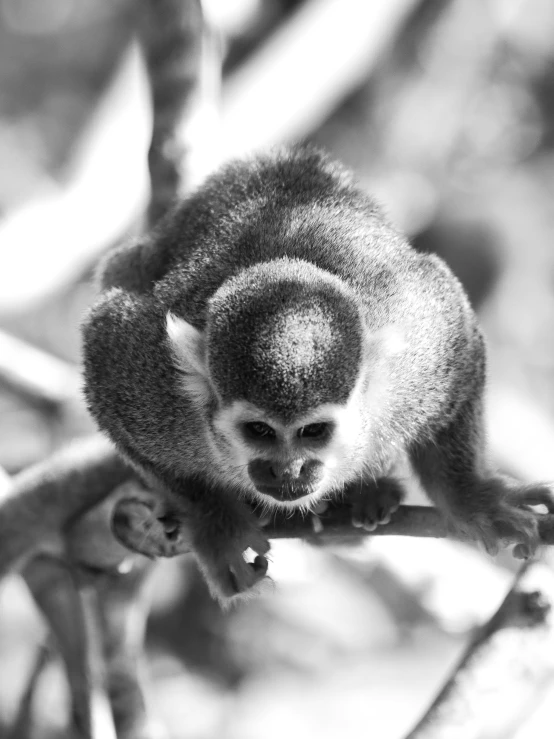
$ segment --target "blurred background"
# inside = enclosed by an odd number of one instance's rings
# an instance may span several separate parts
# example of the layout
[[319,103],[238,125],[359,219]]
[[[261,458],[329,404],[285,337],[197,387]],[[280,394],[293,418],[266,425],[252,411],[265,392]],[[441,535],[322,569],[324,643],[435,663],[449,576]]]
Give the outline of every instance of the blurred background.
[[[489,418],[491,451],[499,467],[524,479],[554,479],[554,2],[542,0],[205,0],[204,5],[223,64],[223,79],[207,67],[205,91],[189,131],[194,182],[227,157],[287,141],[312,140],[352,167],[418,249],[440,253],[465,285],[491,344]],[[211,602],[190,560],[165,562],[156,572],[148,637],[151,704],[172,737],[202,739],[350,736],[364,731],[382,739],[402,737],[421,714],[454,665],[473,630],[493,613],[508,589],[515,566],[507,554],[492,560],[474,549],[453,543],[383,537],[348,547],[315,548],[300,542],[275,542],[270,572],[275,583],[272,592],[224,614]],[[43,458],[69,440],[94,430],[79,395],[79,320],[95,296],[91,278],[100,254],[138,230],[148,195],[146,156],[151,119],[147,87],[135,36],[138,15],[137,0],[0,0],[0,466],[8,476]],[[0,583],[0,736],[15,715],[37,651],[47,631],[21,580],[13,576]],[[61,665],[53,658],[42,675],[35,700],[36,737],[62,737],[68,692]],[[554,716],[554,701],[550,695],[517,739],[544,735]]]

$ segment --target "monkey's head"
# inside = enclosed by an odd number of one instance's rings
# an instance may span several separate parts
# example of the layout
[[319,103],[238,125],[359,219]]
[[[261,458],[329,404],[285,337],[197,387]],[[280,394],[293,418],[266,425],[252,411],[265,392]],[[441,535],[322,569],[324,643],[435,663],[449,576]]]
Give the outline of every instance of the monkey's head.
[[184,320],[169,314],[167,324],[169,338],[183,379],[183,389],[206,414],[208,439],[216,452],[218,462],[235,481],[268,504],[289,506],[306,505],[359,475],[364,441],[363,409],[365,340],[362,320],[356,297],[340,279],[303,261],[282,259],[253,266],[225,282],[210,300],[205,332],[200,332]]

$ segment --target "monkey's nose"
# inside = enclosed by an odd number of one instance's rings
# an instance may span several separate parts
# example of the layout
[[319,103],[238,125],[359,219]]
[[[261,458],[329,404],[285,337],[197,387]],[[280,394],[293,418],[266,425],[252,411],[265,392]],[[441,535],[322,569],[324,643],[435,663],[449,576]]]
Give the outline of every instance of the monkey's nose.
[[270,475],[280,484],[284,482],[288,482],[301,481],[307,464],[299,460],[286,464],[280,464],[276,462],[270,462],[269,471]]
[[248,471],[252,481],[259,491],[277,497],[286,497],[290,499],[309,494],[313,486],[318,482],[322,475],[323,465],[319,460],[294,460],[293,462],[283,463],[273,460],[254,459],[248,464]]

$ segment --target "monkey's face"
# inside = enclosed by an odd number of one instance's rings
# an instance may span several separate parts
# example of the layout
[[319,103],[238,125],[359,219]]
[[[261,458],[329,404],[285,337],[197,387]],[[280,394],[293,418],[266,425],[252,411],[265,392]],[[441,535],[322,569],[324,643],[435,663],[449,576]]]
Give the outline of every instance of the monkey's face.
[[235,401],[231,405],[217,410],[210,424],[213,442],[219,453],[220,462],[234,472],[233,476],[237,482],[267,506],[308,507],[319,499],[341,488],[360,472],[355,471],[364,455],[360,454],[363,436],[362,420],[355,411],[356,405],[354,401],[345,405],[325,404],[305,415],[285,422],[271,416],[247,401]]
[[[215,375],[207,358],[206,336],[184,320],[168,313],[167,331],[182,390],[196,409],[206,447],[205,471],[232,488],[249,493],[268,506],[308,507],[321,498],[340,491],[348,484],[374,474],[381,463],[379,455],[379,419],[386,411],[390,387],[387,359],[402,351],[401,340],[396,331],[387,329],[376,333],[368,344],[360,360],[353,351],[341,362],[329,360],[337,371],[329,378],[326,366],[308,362],[304,373],[293,363],[268,363],[265,354],[260,368],[256,368],[257,355],[252,351],[249,361],[232,362],[233,354],[228,344]],[[234,398],[225,396],[221,389],[221,374],[242,372],[242,381]],[[309,349],[311,334],[305,330],[301,337]],[[233,337],[246,345],[249,334],[242,338],[234,330]],[[323,390],[333,401],[317,402]],[[303,347],[293,354],[302,359],[306,354]],[[218,335],[218,344],[226,345],[224,338]],[[340,393],[333,392],[342,378]],[[291,331],[287,337],[292,345],[294,336]],[[244,399],[244,392],[250,392],[252,398]],[[356,359],[352,368],[352,354]]]
[[363,403],[360,395],[364,372],[365,330],[356,296],[338,278],[300,260],[282,259],[256,265],[227,280],[210,299],[205,330],[201,332],[182,318],[167,314],[167,333],[183,390],[206,422],[207,441],[214,456],[214,475],[228,483],[257,496],[267,505],[304,506],[359,477],[364,463]]

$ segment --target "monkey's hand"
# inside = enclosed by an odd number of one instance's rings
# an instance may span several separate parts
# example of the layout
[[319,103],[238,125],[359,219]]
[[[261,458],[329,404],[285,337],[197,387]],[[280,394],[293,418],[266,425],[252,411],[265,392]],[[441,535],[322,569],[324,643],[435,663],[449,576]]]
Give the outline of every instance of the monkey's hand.
[[161,498],[150,491],[135,484],[126,496],[126,485],[119,488],[119,500],[114,509],[111,526],[114,536],[128,549],[151,558],[175,556],[192,551],[192,535],[189,524],[183,517],[169,513]]
[[504,480],[508,492],[500,507],[496,528],[501,538],[509,543],[516,542],[513,551],[514,556],[520,559],[526,559],[535,555],[537,549],[540,544],[539,523],[542,514],[533,509],[534,506],[544,506],[547,513],[554,514],[554,490],[551,486],[538,484],[522,485],[510,480]]
[[[233,501],[233,506],[229,505],[212,511],[204,511],[202,516],[196,518],[193,539],[193,551],[213,596],[224,606],[257,590],[256,586],[262,581],[267,572],[268,563],[265,556],[269,550],[270,545],[255,516],[240,501]],[[248,554],[250,549],[253,554],[253,561],[249,561]]]
[[354,484],[351,489],[350,494],[352,502],[352,525],[370,532],[375,530],[378,525],[388,523],[392,514],[398,509],[404,495],[403,490],[399,482],[391,478],[381,478],[375,481],[363,481],[360,485]]
[[481,542],[489,554],[496,555],[500,546],[514,545],[513,555],[521,560],[534,556],[540,543],[539,523],[542,514],[533,509],[534,506],[544,506],[550,514],[554,513],[554,491],[550,486],[541,484],[523,485],[506,477],[499,476],[481,480],[473,498],[464,500],[463,509],[458,508],[448,511],[448,523],[454,534],[459,533],[465,538]]

